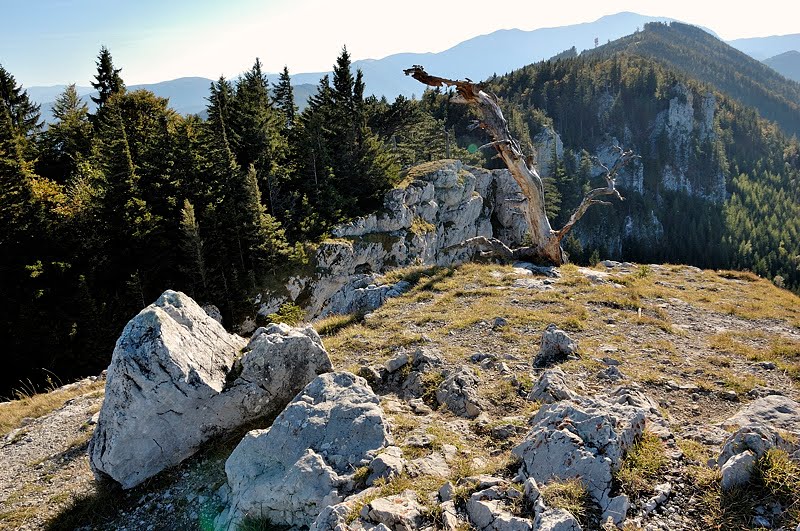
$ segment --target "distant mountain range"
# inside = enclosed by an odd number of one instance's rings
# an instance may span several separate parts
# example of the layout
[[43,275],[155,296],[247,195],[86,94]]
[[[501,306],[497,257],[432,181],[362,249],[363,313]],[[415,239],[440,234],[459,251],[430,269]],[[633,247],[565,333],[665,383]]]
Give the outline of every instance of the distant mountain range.
[[[212,80],[200,77],[185,77],[153,84],[130,85],[126,88],[130,91],[141,89],[149,90],[157,96],[169,98],[171,108],[182,115],[195,114],[204,115],[206,108],[207,98]],[[31,99],[42,105],[42,117],[47,122],[52,120],[51,108],[55,99],[66,89],[65,84],[45,87],[39,86],[26,89]],[[300,108],[304,108],[308,99],[316,90],[316,85],[306,84],[297,84],[293,86],[296,103]],[[89,105],[90,109],[94,111],[95,105],[91,100],[90,96],[97,94],[93,87],[77,86],[76,89],[81,99]],[[277,80],[277,74],[269,76],[270,81]]]
[[795,50],[791,50],[762,61],[788,79],[798,82],[800,82],[800,51]]
[[800,33],[786,35],[755,38],[736,39],[727,42],[732,46],[758,60],[764,60],[791,50],[800,51]]
[[[673,22],[671,18],[646,16],[628,12],[605,16],[593,22],[527,31],[515,29],[497,31],[470,39],[440,53],[404,53],[391,55],[382,59],[370,59],[354,61],[352,66],[363,70],[367,93],[392,99],[401,94],[407,97],[420,94],[422,89],[419,83],[403,75],[402,70],[416,64],[424,65],[429,72],[442,76],[479,80],[506,73],[526,65],[550,58],[574,46],[578,52],[594,49],[597,44],[604,44],[635,33],[651,22]],[[198,77],[187,77],[153,84],[129,86],[131,90],[142,88],[152,91],[158,96],[169,98],[171,107],[181,114],[203,113],[211,80]],[[760,60],[791,50],[800,50],[800,34],[730,41],[731,45]],[[292,74],[297,106],[303,108],[321,78],[330,72]],[[55,99],[64,89],[63,85],[49,87],[31,87],[27,89],[31,98],[42,104],[43,118],[50,119],[49,109]],[[79,94],[86,97],[94,91],[89,87],[77,87]],[[706,28],[701,28],[707,33],[716,37],[714,32]],[[277,80],[277,74],[269,74],[270,81]]]

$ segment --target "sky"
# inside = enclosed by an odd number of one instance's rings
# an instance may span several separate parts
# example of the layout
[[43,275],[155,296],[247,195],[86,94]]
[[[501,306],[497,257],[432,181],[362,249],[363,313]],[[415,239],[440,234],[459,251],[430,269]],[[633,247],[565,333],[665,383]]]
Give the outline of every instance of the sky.
[[25,87],[74,83],[88,85],[96,70],[95,61],[101,45],[107,46],[127,85],[158,82],[187,76],[232,77],[249,68],[259,56],[266,72],[278,72],[287,64],[291,73],[328,71],[344,44],[354,60],[383,57],[398,52],[439,52],[475,36],[512,28],[528,30],[587,22],[621,11],[672,18],[709,28],[726,40],[739,38],[800,33],[800,1],[760,0],[758,4],[695,0],[618,0],[544,1],[530,0],[474,1],[400,0],[117,0],[0,0],[0,63]]

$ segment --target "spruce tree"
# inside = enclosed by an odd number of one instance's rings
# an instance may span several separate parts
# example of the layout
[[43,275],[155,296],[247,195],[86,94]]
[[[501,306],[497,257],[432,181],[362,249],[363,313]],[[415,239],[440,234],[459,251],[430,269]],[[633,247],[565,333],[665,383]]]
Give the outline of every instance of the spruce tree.
[[18,243],[30,226],[29,214],[32,200],[31,181],[32,176],[28,164],[24,158],[19,136],[14,127],[9,111],[4,105],[0,105],[0,254],[7,259],[15,258],[18,250],[12,251],[13,246]]
[[102,46],[96,62],[97,70],[95,77],[96,81],[91,83],[92,87],[99,92],[97,97],[92,96],[92,101],[98,105],[98,113],[113,94],[125,91],[125,84],[120,76],[121,68],[114,68],[113,62],[110,52],[107,47]]
[[252,164],[255,168],[259,187],[267,193],[268,203],[271,209],[275,200],[277,183],[284,175],[283,166],[288,156],[288,142],[283,133],[284,129],[282,117],[272,106],[269,95],[269,85],[262,71],[260,59],[257,59],[252,68],[242,76],[237,85],[233,103],[233,108],[230,128],[233,132],[231,146],[240,167],[247,168]]
[[37,164],[37,170],[39,174],[62,183],[67,182],[68,178],[76,172],[80,162],[88,158],[91,150],[92,125],[88,118],[88,107],[86,103],[81,101],[74,84],[70,84],[56,100],[52,108],[52,113],[55,120],[42,135],[42,145],[40,158]]
[[183,271],[189,277],[192,288],[192,297],[206,297],[207,286],[206,277],[206,268],[204,254],[204,245],[200,233],[200,227],[196,217],[194,207],[189,200],[184,200],[180,221],[181,241],[181,247],[184,254]]
[[0,103],[8,113],[12,129],[23,139],[28,139],[42,128],[40,110],[40,106],[31,102],[27,93],[21,85],[17,85],[15,78],[0,64]]
[[273,95],[276,109],[283,114],[285,127],[287,129],[292,129],[294,125],[297,108],[295,105],[291,80],[287,66],[285,66],[279,77],[278,83],[273,84]]

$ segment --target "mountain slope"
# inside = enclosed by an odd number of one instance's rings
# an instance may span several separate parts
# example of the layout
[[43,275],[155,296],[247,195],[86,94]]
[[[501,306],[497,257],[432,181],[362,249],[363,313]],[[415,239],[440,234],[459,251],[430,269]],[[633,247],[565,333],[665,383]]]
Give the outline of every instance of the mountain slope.
[[[650,39],[638,34],[579,57],[539,63],[488,81],[488,88],[502,99],[512,131],[527,145],[527,139],[535,139],[550,122],[564,144],[563,171],[542,173],[555,181],[559,193],[552,196],[552,204],[561,204],[554,225],[562,225],[600,169],[592,170],[591,156],[613,163],[613,145],[620,143],[641,155],[640,161],[619,174],[618,183],[627,201],[618,207],[590,210],[574,229],[578,240],[571,251],[579,260],[598,248],[599,254],[637,261],[667,261],[671,263],[689,263],[703,267],[741,267],[783,280],[794,289],[800,288],[800,147],[774,125],[758,117],[758,111],[691,77],[677,67],[682,61],[665,53],[689,53],[693,49],[703,50],[705,34],[692,32],[697,38]],[[781,100],[750,78],[745,74],[731,75],[731,93],[748,95],[754,84],[768,103]],[[733,53],[752,63],[789,87],[796,85],[733,49]],[[647,48],[654,43],[662,48],[654,48],[668,61],[654,60]],[[696,69],[700,73],[713,77],[729,73],[720,67],[720,71]],[[799,122],[796,110],[782,116]],[[688,66],[704,65],[688,58]],[[650,28],[653,33],[671,28]],[[456,130],[457,137],[468,133]]]
[[[392,55],[378,60],[371,59],[354,61],[353,66],[363,70],[368,93],[394,98],[400,94],[408,97],[423,92],[419,83],[403,75],[402,70],[416,64],[424,65],[428,71],[446,77],[463,78],[467,77],[476,80],[486,79],[496,73],[501,74],[532,63],[546,59],[574,46],[578,51],[593,48],[595,37],[602,43],[630,34],[650,22],[668,22],[674,20],[663,17],[651,17],[627,12],[602,17],[593,22],[527,31],[517,29],[501,30],[464,41],[449,49],[438,53],[404,53]],[[297,83],[316,83],[326,72],[296,74],[292,79]]]
[[800,33],[787,35],[737,39],[728,41],[728,44],[758,60],[763,60],[790,50],[800,51]]
[[711,85],[747,105],[756,108],[764,118],[777,122],[787,134],[800,134],[800,84],[786,79],[770,68],[699,29],[682,23],[660,24],[646,25],[644,31],[628,36],[589,52],[606,56],[616,53],[623,52],[655,60],[690,77]]
[[[586,397],[609,392],[615,365],[624,386],[637,388],[658,404],[671,423],[675,439],[657,447],[647,481],[625,483],[634,504],[627,517],[660,529],[747,529],[755,505],[744,510],[730,503],[707,461],[718,456],[729,417],[769,388],[800,401],[797,359],[791,357],[800,347],[797,330],[800,299],[752,275],[727,271],[700,271],[686,266],[603,266],[590,270],[562,266],[556,279],[533,275],[523,268],[468,264],[454,270],[404,270],[392,274],[412,281],[410,292],[391,300],[362,320],[344,316],[315,323],[336,370],[377,367],[403,353],[417,351],[440,364],[420,377],[425,402],[433,406],[441,369],[473,368],[480,382],[476,392],[485,411],[481,419],[469,423],[444,408],[428,411],[407,401],[413,387],[401,388],[406,373],[419,376],[410,363],[385,380],[372,383],[391,422],[391,432],[407,459],[428,460],[426,471],[452,473],[449,478],[401,475],[380,489],[413,487],[427,500],[446,480],[483,473],[513,477],[520,467],[510,465],[510,449],[523,439],[528,421],[540,405],[525,399],[540,375],[529,372],[542,329],[550,323],[566,330],[579,347],[580,358],[559,364],[567,387]],[[94,480],[85,451],[104,397],[103,379],[33,397],[38,401],[46,398],[52,405],[34,412],[25,400],[10,403],[4,411],[18,413],[0,428],[0,437],[8,437],[0,449],[0,503],[3,507],[2,524],[10,529],[207,529],[225,505],[225,462],[245,433],[226,433],[199,453],[133,490],[123,491]],[[646,513],[643,508],[656,484],[671,481],[673,492],[663,509]],[[786,514],[770,514],[776,527],[796,516],[796,506],[783,505]],[[504,326],[493,326],[494,317],[503,317]],[[252,427],[268,428],[271,421],[267,419]],[[685,452],[679,457],[673,451],[675,442]],[[762,494],[754,486],[746,494]]]
[[794,50],[789,51],[765,60],[763,62],[788,79],[795,81],[800,82],[800,51]]

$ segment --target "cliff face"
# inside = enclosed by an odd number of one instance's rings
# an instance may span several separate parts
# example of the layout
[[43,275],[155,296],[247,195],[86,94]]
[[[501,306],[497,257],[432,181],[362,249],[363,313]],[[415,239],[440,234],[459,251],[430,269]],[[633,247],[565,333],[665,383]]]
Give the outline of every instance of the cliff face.
[[487,170],[465,166],[458,160],[445,160],[415,168],[406,180],[407,184],[388,192],[381,211],[337,227],[332,231],[334,238],[323,242],[318,248],[314,258],[315,268],[313,275],[292,277],[284,294],[273,294],[261,302],[259,314],[266,315],[275,311],[285,302],[291,301],[305,308],[311,317],[374,309],[389,297],[403,292],[404,285],[377,285],[377,280],[387,269],[420,264],[446,266],[463,262],[469,256],[458,244],[475,236],[497,237],[509,245],[519,245],[523,240],[527,229],[523,215],[514,208],[514,199],[521,198],[519,188],[507,170]]

